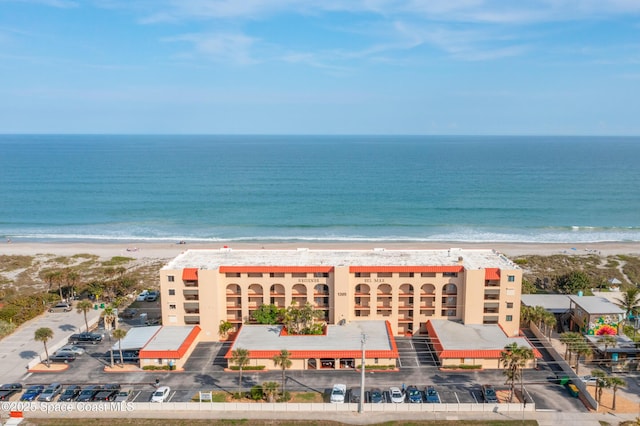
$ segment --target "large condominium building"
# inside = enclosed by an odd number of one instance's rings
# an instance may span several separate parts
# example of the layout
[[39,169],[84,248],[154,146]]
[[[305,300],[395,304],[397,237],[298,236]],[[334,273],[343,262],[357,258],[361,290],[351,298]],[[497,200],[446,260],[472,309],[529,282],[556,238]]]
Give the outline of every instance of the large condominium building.
[[491,250],[450,249],[446,250],[308,250],[234,250],[226,247],[218,250],[187,250],[168,263],[160,272],[162,313],[163,325],[199,325],[202,330],[200,341],[219,340],[219,324],[229,322],[238,329],[241,324],[253,323],[252,314],[261,304],[272,304],[284,309],[293,303],[303,305],[307,302],[324,313],[324,320],[329,324],[341,324],[357,320],[388,320],[394,335],[428,334],[427,320],[445,319],[467,324],[498,324],[508,337],[518,335],[522,270],[503,255]]

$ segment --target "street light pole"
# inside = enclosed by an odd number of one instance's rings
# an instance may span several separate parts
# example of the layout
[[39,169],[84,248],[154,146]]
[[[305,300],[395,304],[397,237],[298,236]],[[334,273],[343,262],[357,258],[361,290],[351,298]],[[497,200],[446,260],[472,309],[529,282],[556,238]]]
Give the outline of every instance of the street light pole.
[[363,406],[365,394],[365,350],[366,336],[363,332],[361,335],[361,377],[360,396],[358,408],[358,413],[363,413]]

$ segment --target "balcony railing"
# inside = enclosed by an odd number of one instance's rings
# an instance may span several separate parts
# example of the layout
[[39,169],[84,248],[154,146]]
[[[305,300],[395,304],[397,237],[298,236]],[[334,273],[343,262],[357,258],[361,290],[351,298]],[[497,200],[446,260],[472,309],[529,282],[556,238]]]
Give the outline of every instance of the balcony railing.
[[198,281],[184,281],[184,286],[187,287],[198,287]]
[[198,301],[199,300],[199,296],[197,295],[185,295],[184,298],[184,300],[194,301]]
[[190,316],[185,315],[184,318],[185,325],[186,324],[199,324],[200,322],[200,316],[198,315],[188,315]]

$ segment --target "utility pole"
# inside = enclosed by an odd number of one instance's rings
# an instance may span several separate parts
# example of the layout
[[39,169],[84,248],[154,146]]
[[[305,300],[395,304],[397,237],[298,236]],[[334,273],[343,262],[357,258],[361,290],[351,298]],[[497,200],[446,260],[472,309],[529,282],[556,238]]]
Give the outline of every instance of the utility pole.
[[365,360],[365,351],[366,335],[363,333],[361,333],[361,377],[360,396],[358,408],[358,413],[363,413],[363,407],[365,395],[365,367],[366,369]]

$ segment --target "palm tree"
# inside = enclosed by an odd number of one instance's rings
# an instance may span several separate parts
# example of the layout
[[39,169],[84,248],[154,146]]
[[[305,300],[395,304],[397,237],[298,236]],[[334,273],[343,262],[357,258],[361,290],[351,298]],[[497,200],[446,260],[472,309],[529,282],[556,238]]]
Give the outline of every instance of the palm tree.
[[116,319],[116,314],[115,316],[113,307],[109,306],[105,308],[103,312],[104,316],[104,326],[107,331],[110,331],[112,328]]
[[557,323],[556,316],[552,313],[547,311],[544,316],[543,318],[543,322],[546,328],[546,334],[549,339],[551,338],[554,329]]
[[619,377],[609,377],[608,380],[610,384],[613,389],[613,393],[612,408],[614,411],[616,408],[616,393],[618,389],[619,386],[625,386],[626,384],[625,380]]
[[588,344],[585,340],[581,340],[583,341],[577,343],[573,350],[576,354],[576,375],[580,374],[579,373],[579,366],[580,360],[582,356],[588,356],[592,354],[592,351]]
[[238,348],[232,352],[231,362],[235,364],[239,367],[239,377],[238,394],[238,398],[241,394],[242,384],[242,377],[243,367],[248,365],[250,360],[249,355],[249,350],[242,348]]
[[516,380],[520,379],[521,383],[521,392],[524,397],[523,391],[522,370],[526,365],[528,360],[533,359],[534,355],[533,350],[526,346],[519,346],[514,342],[505,347],[505,351],[502,351],[499,363],[505,365],[505,370],[503,373],[507,378],[506,383],[510,383],[510,403],[513,399]]
[[50,367],[49,356],[48,352],[47,343],[53,336],[53,330],[47,327],[41,327],[35,331],[34,340],[43,342],[44,347],[46,356],[46,364],[48,368]]
[[625,321],[632,315],[640,313],[640,289],[636,287],[628,288],[623,294],[622,292],[622,297],[615,299],[615,304],[622,309],[625,310]]
[[282,349],[279,354],[275,355],[273,358],[274,365],[277,367],[281,367],[282,373],[282,391],[283,399],[286,398],[285,385],[285,369],[292,367],[291,355],[289,351],[285,349]]
[[598,343],[604,345],[604,358],[607,358],[607,351],[609,347],[615,348],[617,344],[617,340],[614,336],[610,335],[603,335],[598,338]]
[[604,371],[600,370],[601,369],[591,370],[591,375],[596,378],[596,386],[595,390],[594,397],[598,403],[600,402],[600,398],[602,393],[602,386],[606,376]]
[[568,358],[570,362],[570,356],[576,343],[583,339],[582,334],[575,332],[562,332],[559,337],[560,342],[566,345],[566,349],[564,357],[566,361]]
[[48,291],[50,291],[53,284],[58,284],[60,295],[61,302],[63,300],[61,288],[61,285],[63,273],[60,271],[50,270],[46,272],[44,277],[48,284]]
[[273,402],[274,400],[274,396],[277,392],[277,387],[278,389],[279,385],[277,382],[269,381],[271,382],[264,382],[262,386],[264,392],[267,397],[267,401],[269,402]]
[[87,332],[89,332],[89,329],[87,317],[87,313],[93,308],[93,304],[88,300],[83,300],[77,303],[77,312],[79,313],[83,313]]
[[121,329],[114,329],[112,333],[113,337],[118,341],[119,353],[120,357],[121,367],[124,367],[124,363],[122,350],[121,345],[121,341],[127,334],[127,330]]

